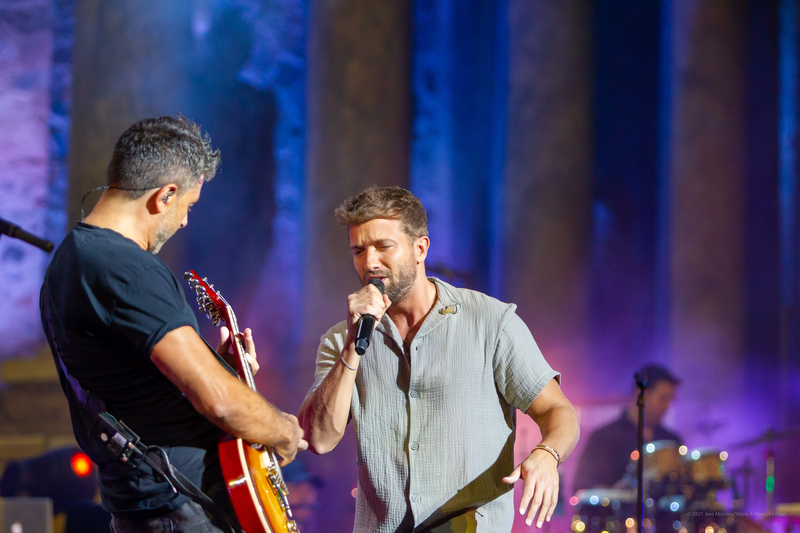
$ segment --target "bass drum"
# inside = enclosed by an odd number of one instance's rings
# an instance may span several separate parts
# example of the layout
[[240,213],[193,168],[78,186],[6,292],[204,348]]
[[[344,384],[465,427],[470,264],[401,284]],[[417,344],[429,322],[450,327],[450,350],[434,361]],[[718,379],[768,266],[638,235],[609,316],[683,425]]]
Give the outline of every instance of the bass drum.
[[725,474],[725,461],[726,455],[718,449],[710,447],[696,448],[683,457],[685,465],[689,483],[704,489],[721,489],[726,487],[728,483]]
[[679,443],[671,440],[661,440],[648,443],[644,446],[643,480],[647,496],[656,500],[664,496],[669,496],[681,494],[681,487],[685,480],[684,469],[679,451]]

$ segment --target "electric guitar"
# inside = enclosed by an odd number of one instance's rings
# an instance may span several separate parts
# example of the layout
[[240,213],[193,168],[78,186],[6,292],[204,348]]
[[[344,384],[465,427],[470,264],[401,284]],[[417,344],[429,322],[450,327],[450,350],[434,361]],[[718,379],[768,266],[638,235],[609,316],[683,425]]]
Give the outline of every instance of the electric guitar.
[[[221,439],[218,448],[223,475],[237,518],[243,529],[249,533],[299,533],[287,499],[288,491],[282,475],[278,460],[272,447],[247,443],[241,439],[229,435]],[[244,344],[238,336],[239,332],[236,318],[231,307],[214,287],[192,270],[183,275],[196,294],[198,306],[217,326],[223,321],[230,332],[231,346],[237,365],[237,372],[241,380],[252,389],[256,390],[251,368],[246,359]]]

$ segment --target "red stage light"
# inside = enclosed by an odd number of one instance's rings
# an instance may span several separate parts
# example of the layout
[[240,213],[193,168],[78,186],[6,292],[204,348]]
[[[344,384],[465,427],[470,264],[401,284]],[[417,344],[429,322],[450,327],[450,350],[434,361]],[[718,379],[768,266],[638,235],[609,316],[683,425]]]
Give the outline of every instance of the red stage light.
[[91,473],[92,469],[92,463],[88,456],[82,452],[78,452],[73,455],[71,459],[71,466],[76,475],[80,477],[86,477]]

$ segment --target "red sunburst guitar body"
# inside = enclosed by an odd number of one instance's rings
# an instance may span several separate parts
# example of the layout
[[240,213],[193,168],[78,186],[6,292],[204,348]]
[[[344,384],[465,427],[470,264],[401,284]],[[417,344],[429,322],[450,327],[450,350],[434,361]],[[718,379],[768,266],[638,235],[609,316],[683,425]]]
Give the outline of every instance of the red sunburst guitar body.
[[[288,493],[275,452],[271,447],[251,444],[232,436],[226,436],[219,442],[219,456],[225,482],[239,523],[247,533],[299,533],[287,499]],[[238,338],[239,331],[235,316],[231,307],[214,288],[192,270],[184,275],[191,287],[195,290],[199,307],[218,325],[223,321],[230,331],[232,341],[231,346],[236,359],[238,376],[250,387],[255,390],[252,372],[246,359],[244,346]]]

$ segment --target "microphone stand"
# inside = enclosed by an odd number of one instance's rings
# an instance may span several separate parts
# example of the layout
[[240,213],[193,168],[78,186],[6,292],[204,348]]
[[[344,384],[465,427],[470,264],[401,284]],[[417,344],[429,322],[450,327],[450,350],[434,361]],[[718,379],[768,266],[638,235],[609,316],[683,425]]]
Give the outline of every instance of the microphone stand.
[[649,377],[646,375],[641,377],[637,371],[634,376],[639,392],[637,400],[638,412],[638,449],[637,472],[637,501],[638,529],[639,533],[643,533],[643,519],[644,513],[643,496],[644,442],[644,414],[645,400],[644,393],[649,385]]
[[0,236],[5,235],[19,239],[40,249],[46,252],[52,251],[54,247],[53,243],[29,233],[17,226],[2,218],[0,218]]

